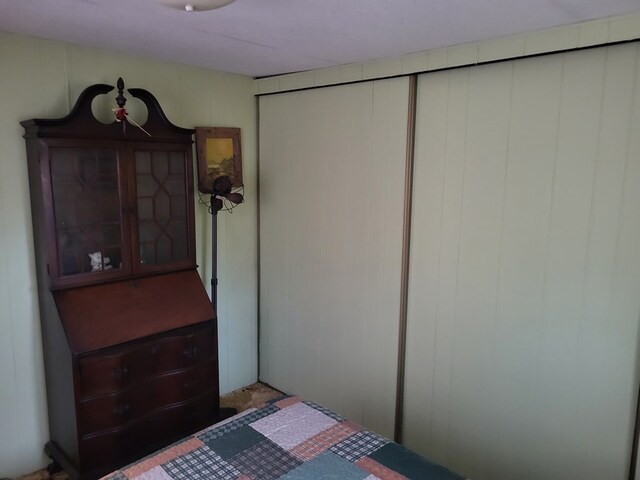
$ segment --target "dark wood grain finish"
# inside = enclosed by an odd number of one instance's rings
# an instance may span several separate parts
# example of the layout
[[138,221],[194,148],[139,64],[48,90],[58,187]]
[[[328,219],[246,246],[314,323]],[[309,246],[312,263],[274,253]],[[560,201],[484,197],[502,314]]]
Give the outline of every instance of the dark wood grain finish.
[[80,437],[80,446],[81,466],[82,470],[90,470],[105,464],[122,466],[137,458],[142,454],[149,453],[148,447],[157,445],[158,439],[164,439],[166,444],[193,432],[215,421],[217,412],[214,406],[214,402],[217,392],[212,390],[186,402],[170,406],[164,409],[126,424],[119,428],[90,435]]
[[81,357],[79,361],[79,379],[81,387],[79,394],[81,398],[108,393],[113,393],[164,373],[189,367],[206,360],[211,359],[216,351],[214,343],[213,322],[208,322],[206,325],[167,334],[155,340],[147,340],[105,350]]
[[[194,130],[171,124],[154,96],[143,89],[129,89],[128,93],[144,102],[149,114],[143,130],[127,122],[126,112],[118,111],[119,120],[106,125],[94,118],[90,104],[97,95],[115,94],[111,85],[97,84],[86,88],[67,117],[52,119],[34,119],[21,122],[25,130],[48,403],[50,440],[45,447],[46,453],[63,466],[72,479],[94,479],[220,419],[218,375],[217,317],[196,269],[192,140]],[[115,259],[111,268],[93,268],[87,255],[98,251]],[[126,108],[126,90],[120,79],[118,105]]]
[[[89,140],[75,140],[52,138],[33,143],[39,148],[39,157],[34,159],[38,164],[41,174],[40,179],[47,239],[46,249],[48,257],[47,264],[50,280],[50,286],[55,289],[71,286],[103,283],[112,279],[138,277],[158,273],[196,268],[195,259],[195,223],[193,205],[193,162],[190,146],[162,143],[146,144],[139,142],[118,142],[106,140],[95,141]],[[59,242],[60,212],[56,211],[53,173],[61,152],[69,152],[78,156],[85,156],[101,150],[109,152],[116,157],[119,182],[118,208],[121,216],[120,229],[121,261],[110,270],[93,271],[70,275],[66,275],[60,265],[62,247]],[[155,152],[161,154],[178,154],[182,158],[184,198],[187,206],[182,220],[186,234],[186,255],[174,261],[155,264],[141,263],[139,244],[140,235],[139,228],[137,176],[135,165],[135,152]],[[80,196],[77,203],[82,203],[84,199]],[[165,224],[166,220],[162,218],[158,223]],[[84,255],[84,260],[88,263],[88,257]],[[92,247],[86,253],[97,249]]]
[[109,470],[125,464],[198,429],[218,421],[220,412],[219,403],[217,337],[214,319],[203,323],[135,340],[128,343],[75,356],[75,380],[79,470],[81,478],[95,478]]
[[[43,210],[44,235],[43,246],[48,256],[46,266],[49,275],[50,287],[55,288],[104,282],[117,278],[147,275],[164,272],[195,268],[195,225],[193,203],[193,170],[192,137],[195,130],[175,126],[167,118],[153,95],[143,89],[130,89],[130,93],[144,102],[148,110],[148,117],[144,127],[151,137],[130,123],[124,130],[125,120],[106,125],[95,119],[91,110],[91,102],[97,95],[109,93],[113,87],[101,83],[87,88],[80,96],[70,114],[61,119],[35,119],[22,122],[28,151],[28,159],[35,173],[30,178],[32,189],[37,190],[38,196],[37,202]],[[60,265],[60,251],[57,213],[54,208],[54,194],[52,186],[52,164],[55,160],[54,149],[65,149],[80,154],[99,149],[108,149],[117,157],[122,223],[121,237],[123,265],[113,269],[74,275],[64,275]],[[135,152],[140,150],[160,152],[178,152],[183,158],[185,197],[189,205],[184,220],[187,233],[187,256],[176,261],[147,266],[140,262],[136,182]],[[86,253],[93,252],[96,248],[86,250],[84,257],[86,261]]]
[[191,144],[195,130],[176,126],[166,117],[156,98],[149,92],[143,89],[137,88],[127,89],[133,97],[141,99],[148,111],[147,120],[143,126],[150,136],[141,130],[131,125],[125,130],[120,122],[115,121],[106,125],[95,118],[92,112],[91,105],[95,97],[113,92],[114,87],[106,84],[96,84],[86,88],[80,95],[72,110],[67,116],[56,119],[33,119],[20,122],[26,131],[25,138],[39,137],[76,139],[81,138],[129,140],[141,140],[147,142],[161,142],[169,140]]
[[54,291],[54,296],[68,338],[71,351],[75,353],[89,352],[182,327],[199,323],[214,318],[215,313],[197,272],[192,270],[81,288]]
[[160,376],[146,381],[136,383],[134,387],[119,392],[81,400],[78,404],[78,419],[81,435],[93,433],[126,425],[137,420],[142,417],[171,405],[176,404],[195,397],[210,389],[216,375],[215,362],[208,361],[194,367]]

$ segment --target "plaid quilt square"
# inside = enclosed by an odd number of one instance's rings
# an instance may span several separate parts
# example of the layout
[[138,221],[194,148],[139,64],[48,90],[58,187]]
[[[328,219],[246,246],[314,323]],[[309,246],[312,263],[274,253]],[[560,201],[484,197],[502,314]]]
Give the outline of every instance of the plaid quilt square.
[[324,452],[323,454],[305,463],[280,478],[282,480],[364,480],[371,474],[363,470],[354,464],[338,456],[331,452]]
[[250,424],[250,426],[263,435],[286,450],[290,450],[304,441],[321,432],[335,425],[337,421],[315,409],[303,403],[296,403],[266,417],[260,419]]
[[202,447],[203,443],[199,439],[192,437],[187,437],[180,442],[160,450],[153,455],[144,458],[138,462],[132,464],[123,471],[128,479],[136,478],[158,465],[160,465],[191,451]]
[[264,436],[248,426],[244,426],[232,431],[221,437],[214,438],[206,442],[207,446],[223,459],[226,460],[243,451],[247,450],[256,445],[267,440]]
[[403,476],[411,480],[421,480],[425,478],[439,480],[463,480],[463,478],[457,474],[438,464],[432,462],[401,445],[391,442],[370,454],[370,460],[374,461]]
[[369,472],[377,478],[381,480],[407,480],[407,477],[386,467],[386,466],[380,464],[374,460],[368,457],[364,457],[357,461],[356,464],[365,471]]
[[366,456],[379,449],[391,441],[373,432],[365,431],[360,431],[330,448],[331,451],[351,462],[354,462]]
[[239,472],[249,477],[254,480],[272,480],[279,479],[283,475],[299,466],[302,462],[288,452],[269,440],[265,441],[239,453],[227,461]]
[[172,479],[161,466],[157,466],[133,478],[133,480],[172,480]]
[[327,450],[334,445],[355,434],[359,430],[355,430],[346,422],[341,422],[319,433],[298,445],[291,450],[292,454],[305,461],[315,457]]
[[208,480],[214,478],[220,480],[236,480],[241,473],[205,445],[201,448],[190,452],[180,457],[174,459],[163,465],[164,470],[168,473],[173,480]]

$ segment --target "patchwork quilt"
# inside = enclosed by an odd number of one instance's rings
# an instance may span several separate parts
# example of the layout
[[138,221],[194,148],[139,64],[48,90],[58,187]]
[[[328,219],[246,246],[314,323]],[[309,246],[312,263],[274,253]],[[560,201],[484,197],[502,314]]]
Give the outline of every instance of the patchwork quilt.
[[272,401],[257,409],[249,409],[223,422],[218,423],[103,478],[107,480],[197,480],[201,479],[242,480],[314,480],[322,479],[345,480],[463,480],[460,476],[391,441],[352,422],[317,404],[295,397],[284,397]]

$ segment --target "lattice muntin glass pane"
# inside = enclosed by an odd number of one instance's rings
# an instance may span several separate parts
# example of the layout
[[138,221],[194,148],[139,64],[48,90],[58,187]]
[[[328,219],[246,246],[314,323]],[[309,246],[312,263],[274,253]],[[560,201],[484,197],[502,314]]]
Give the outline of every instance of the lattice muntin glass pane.
[[117,165],[117,153],[111,150],[52,148],[51,153],[51,172],[58,253],[58,266],[60,274],[64,276],[122,268],[121,214]]
[[135,155],[136,166],[140,260],[140,264],[164,264],[188,258],[188,221],[186,201],[185,159],[183,152],[137,151]]

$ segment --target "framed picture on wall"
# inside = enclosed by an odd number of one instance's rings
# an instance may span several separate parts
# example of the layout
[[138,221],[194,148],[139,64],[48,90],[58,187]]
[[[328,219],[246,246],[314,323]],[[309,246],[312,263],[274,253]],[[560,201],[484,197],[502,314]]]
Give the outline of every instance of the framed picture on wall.
[[196,127],[196,152],[198,165],[199,187],[200,191],[204,193],[210,192],[214,180],[219,177],[225,175],[230,177],[233,189],[243,186],[242,171],[242,161],[240,128],[228,127]]

